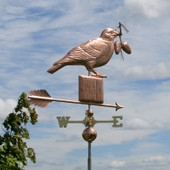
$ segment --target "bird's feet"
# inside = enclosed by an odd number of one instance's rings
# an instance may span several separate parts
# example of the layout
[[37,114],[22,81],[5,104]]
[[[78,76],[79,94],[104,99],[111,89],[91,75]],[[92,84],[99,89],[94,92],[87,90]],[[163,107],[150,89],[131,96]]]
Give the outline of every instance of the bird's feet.
[[98,74],[100,73],[96,74],[92,74],[93,77],[103,78],[107,78],[107,76],[106,75]]

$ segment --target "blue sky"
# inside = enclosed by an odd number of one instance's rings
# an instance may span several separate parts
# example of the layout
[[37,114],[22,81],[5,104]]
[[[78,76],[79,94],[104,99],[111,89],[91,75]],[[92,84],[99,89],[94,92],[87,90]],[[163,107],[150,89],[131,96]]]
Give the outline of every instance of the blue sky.
[[[23,91],[27,92],[36,89],[45,89],[50,93],[52,97],[77,100],[78,98],[78,75],[87,75],[86,68],[79,66],[69,66],[64,68],[52,75],[46,72],[51,65],[65,55],[69,50],[78,45],[99,36],[106,27],[116,28],[120,20],[130,31],[127,35],[125,31],[122,39],[129,42],[132,50],[132,55],[124,54],[125,61],[122,60],[120,55],[114,55],[108,64],[97,69],[101,73],[107,75],[108,79],[104,79],[104,103],[111,104],[117,102],[126,107],[116,112],[111,108],[92,107],[94,114],[96,120],[109,120],[115,115],[119,115],[123,116],[123,128],[112,128],[111,124],[96,124],[95,128],[98,134],[97,138],[92,144],[93,169],[100,170],[106,169],[109,170],[129,170],[133,169],[138,170],[149,170],[153,169],[160,170],[168,170],[170,167],[170,116],[169,112],[170,108],[170,50],[169,46],[170,26],[170,2],[166,0],[92,0],[81,1],[79,0],[29,0],[25,1],[21,0],[0,0],[0,77],[1,81],[0,86],[0,122],[2,122],[7,114],[11,112],[16,104],[18,97]],[[87,169],[87,143],[82,139],[81,134],[85,127],[80,124],[69,124],[67,128],[59,128],[56,116],[71,116],[71,120],[82,120],[87,106],[76,105],[63,103],[52,103],[46,108],[37,108],[39,116],[39,122],[34,126],[29,126],[31,139],[27,143],[36,150],[37,161],[36,165],[30,162],[26,169],[29,170],[52,170],[56,169],[63,170],[82,170]]]

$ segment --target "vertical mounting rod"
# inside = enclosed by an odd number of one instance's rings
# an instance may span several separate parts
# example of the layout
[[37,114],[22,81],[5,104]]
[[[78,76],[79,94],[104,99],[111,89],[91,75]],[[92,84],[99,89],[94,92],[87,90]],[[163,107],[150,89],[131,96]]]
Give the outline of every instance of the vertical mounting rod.
[[88,170],[91,170],[92,165],[90,164],[92,164],[91,155],[91,142],[88,142]]

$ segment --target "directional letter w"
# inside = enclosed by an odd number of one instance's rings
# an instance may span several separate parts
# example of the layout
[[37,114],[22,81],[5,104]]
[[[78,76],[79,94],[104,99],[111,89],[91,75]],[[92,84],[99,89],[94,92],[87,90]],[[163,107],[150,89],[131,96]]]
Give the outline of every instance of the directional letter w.
[[66,128],[69,121],[70,117],[66,116],[68,117],[61,116],[63,117],[59,116],[57,117],[60,128],[64,127],[65,128]]

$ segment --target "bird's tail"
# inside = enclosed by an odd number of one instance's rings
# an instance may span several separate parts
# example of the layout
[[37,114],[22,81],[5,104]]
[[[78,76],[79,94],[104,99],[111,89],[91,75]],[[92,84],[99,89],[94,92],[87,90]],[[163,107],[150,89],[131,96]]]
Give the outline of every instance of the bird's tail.
[[52,66],[52,67],[47,70],[47,72],[51,73],[52,74],[57,71],[63,67],[64,67],[64,65],[60,63],[58,64],[56,64]]

